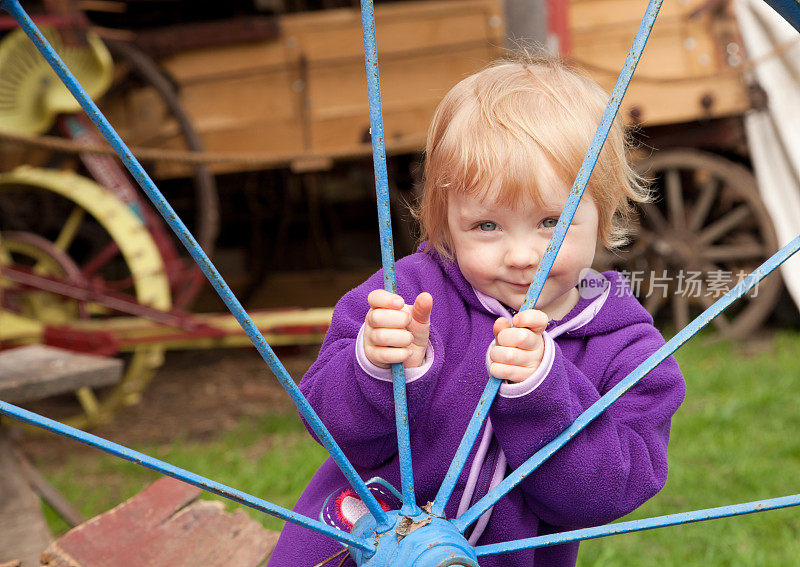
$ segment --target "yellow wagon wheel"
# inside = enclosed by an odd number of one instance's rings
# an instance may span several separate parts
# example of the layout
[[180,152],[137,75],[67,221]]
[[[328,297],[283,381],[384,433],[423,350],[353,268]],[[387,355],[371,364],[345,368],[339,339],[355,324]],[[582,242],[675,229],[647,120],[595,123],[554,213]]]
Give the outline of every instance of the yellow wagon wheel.
[[[160,310],[168,310],[171,306],[170,290],[162,259],[151,236],[138,216],[115,196],[93,181],[74,173],[25,167],[20,167],[9,173],[0,174],[0,226],[4,231],[0,239],[0,262],[22,267],[33,273],[75,283],[84,278],[116,293],[128,294],[140,304]],[[163,361],[163,347],[157,344],[143,344],[131,348],[122,382],[108,391],[96,392],[86,389],[77,392],[82,412],[66,419],[72,425],[87,427],[106,421],[123,405],[135,403]],[[72,324],[80,328],[81,322],[110,319],[113,315],[108,308],[96,303],[84,303],[49,292],[16,286],[5,277],[3,307],[26,319],[38,321],[42,326]],[[85,270],[112,242],[120,251],[112,260],[102,264],[101,270],[90,273]]]

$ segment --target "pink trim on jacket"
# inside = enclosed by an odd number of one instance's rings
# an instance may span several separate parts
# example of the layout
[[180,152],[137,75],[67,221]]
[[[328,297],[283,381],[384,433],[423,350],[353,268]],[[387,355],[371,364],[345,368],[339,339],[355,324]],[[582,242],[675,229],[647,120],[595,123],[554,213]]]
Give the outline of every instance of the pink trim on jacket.
[[[363,323],[356,338],[356,359],[359,365],[365,373],[376,379],[388,382],[392,382],[392,373],[391,368],[385,369],[373,364],[367,357],[364,348],[364,341],[363,337],[364,329]],[[405,368],[405,382],[410,383],[422,377],[432,366],[434,359],[434,351],[431,343],[429,340],[425,356],[422,366],[410,368]]]
[[490,418],[487,417],[486,424],[480,443],[473,460],[463,494],[459,504],[456,517],[460,516],[468,509],[472,499],[484,460],[485,461],[487,453],[493,434],[493,429]]

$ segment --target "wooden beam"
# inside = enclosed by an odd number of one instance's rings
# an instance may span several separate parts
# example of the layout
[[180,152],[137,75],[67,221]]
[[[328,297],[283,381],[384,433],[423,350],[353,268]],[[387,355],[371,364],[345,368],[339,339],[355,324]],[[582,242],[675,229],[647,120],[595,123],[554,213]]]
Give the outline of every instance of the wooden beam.
[[66,350],[42,345],[32,345],[0,352],[0,399],[10,403],[39,400],[51,396],[75,391],[84,386],[96,387],[114,384],[120,379],[122,370],[122,361],[115,359],[71,352]]

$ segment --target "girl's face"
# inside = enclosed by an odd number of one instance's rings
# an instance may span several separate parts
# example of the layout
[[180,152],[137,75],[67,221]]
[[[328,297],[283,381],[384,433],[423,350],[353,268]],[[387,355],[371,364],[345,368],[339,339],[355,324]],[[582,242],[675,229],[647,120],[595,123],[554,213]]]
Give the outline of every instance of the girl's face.
[[[490,187],[485,200],[462,194],[450,194],[448,201],[448,225],[454,254],[463,275],[474,288],[498,300],[514,310],[519,310],[552,235],[562,209],[568,197],[569,188],[550,174],[551,183],[543,183],[542,206],[527,202],[516,210],[498,204],[492,197],[497,194],[497,181]],[[535,307],[555,320],[563,318],[579,300],[577,287],[581,270],[590,267],[593,260],[598,234],[598,210],[587,191],[583,197]]]

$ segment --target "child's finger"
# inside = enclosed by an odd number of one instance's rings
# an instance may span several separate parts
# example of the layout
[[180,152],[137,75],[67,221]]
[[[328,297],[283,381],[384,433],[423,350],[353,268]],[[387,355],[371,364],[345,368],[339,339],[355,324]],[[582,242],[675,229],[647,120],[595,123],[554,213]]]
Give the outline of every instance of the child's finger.
[[378,328],[365,331],[365,344],[370,346],[385,347],[409,347],[412,343],[413,337],[411,333],[404,329]]
[[379,308],[369,310],[366,317],[366,321],[367,325],[373,328],[389,328],[404,329],[409,325],[410,315],[404,311],[391,309]]
[[370,292],[367,299],[370,307],[374,309],[382,308],[387,309],[402,309],[405,305],[403,298],[397,294],[392,293],[382,289],[377,289]]
[[545,330],[549,320],[548,316],[542,311],[534,309],[527,309],[518,313],[513,317],[512,322],[515,327],[523,327],[537,333],[541,333]]
[[505,329],[511,328],[511,323],[505,317],[501,317],[496,320],[493,326],[493,333],[496,338],[500,332]]
[[411,310],[411,316],[413,320],[421,324],[428,324],[430,321],[430,315],[432,311],[433,301],[431,294],[424,292],[419,294],[415,300]]
[[489,357],[492,362],[523,367],[530,369],[536,367],[540,361],[541,357],[537,351],[531,351],[513,347],[494,346],[490,351]]
[[413,334],[413,343],[419,347],[427,347],[430,329],[430,316],[432,311],[433,303],[432,295],[423,291],[416,299],[410,310],[410,320],[408,326],[408,330]]
[[385,367],[395,363],[404,363],[411,355],[411,349],[407,348],[386,347],[372,346],[366,346],[365,353],[368,359],[374,364]]
[[526,328],[511,327],[501,330],[496,336],[496,343],[500,346],[513,347],[528,350],[533,350],[539,347],[543,341],[541,334],[535,333]]
[[522,382],[531,375],[533,369],[517,366],[493,362],[489,368],[489,372],[493,377],[515,383]]

